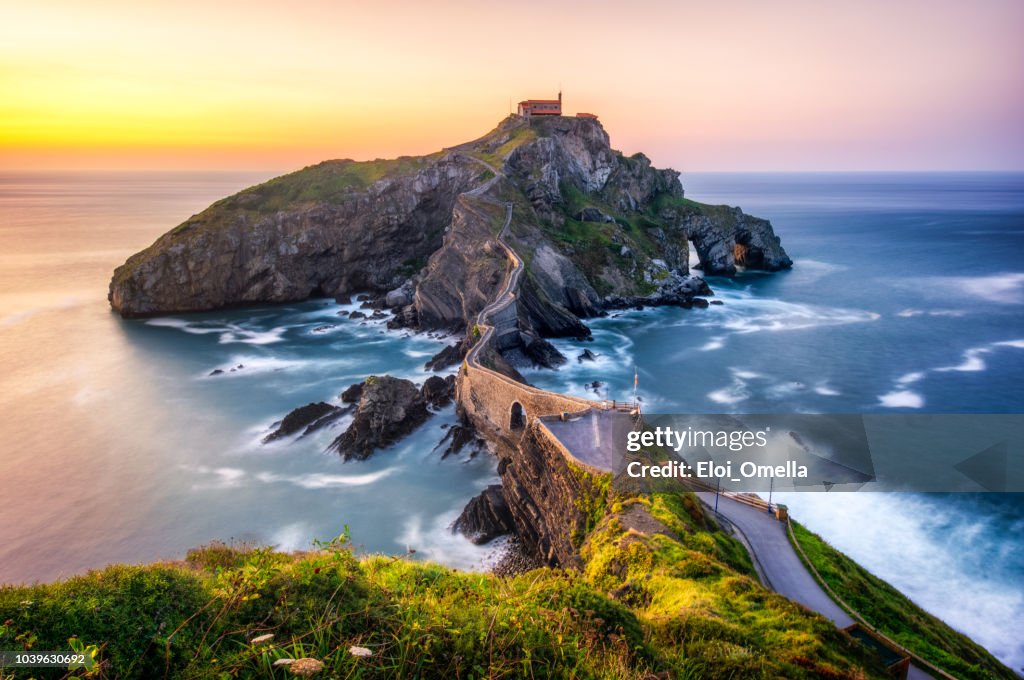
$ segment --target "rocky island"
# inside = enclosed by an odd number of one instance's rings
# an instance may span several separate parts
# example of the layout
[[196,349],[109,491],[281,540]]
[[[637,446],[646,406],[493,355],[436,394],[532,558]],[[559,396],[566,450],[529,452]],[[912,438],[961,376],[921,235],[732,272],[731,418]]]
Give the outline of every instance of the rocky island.
[[[705,274],[731,275],[743,270],[777,271],[793,265],[769,223],[732,207],[705,205],[686,198],[677,171],[654,169],[646,156],[617,153],[596,118],[509,116],[486,136],[428,156],[371,162],[328,161],[226,197],[175,228],[115,271],[108,296],[113,309],[127,318],[364,293],[366,310],[390,310],[389,325],[419,331],[453,330],[461,339],[426,363],[434,371],[458,365],[455,378],[432,377],[421,386],[388,376],[372,376],[342,393],[339,405],[318,401],[298,408],[277,423],[267,442],[301,434],[353,413],[350,426],[330,445],[347,459],[363,459],[427,420],[433,410],[454,398],[460,423],[449,431],[450,448],[485,439],[497,459],[501,485],[491,485],[469,503],[454,527],[478,544],[512,532],[523,561],[479,577],[394,558],[354,556],[343,537],[308,554],[290,555],[218,545],[193,550],[185,563],[82,577],[63,592],[19,591],[0,601],[0,615],[12,613],[19,599],[57,599],[80,588],[96,602],[115,602],[126,586],[146,601],[139,629],[159,631],[142,651],[116,639],[106,652],[114,668],[130,663],[144,675],[182,668],[182,677],[271,673],[279,663],[352,674],[380,677],[477,677],[487,673],[518,677],[887,677],[907,671],[911,654],[892,642],[881,645],[769,589],[757,563],[729,523],[709,511],[693,493],[632,493],[611,488],[611,474],[599,448],[566,444],[554,432],[567,415],[599,422],[616,417],[615,405],[547,392],[528,386],[517,369],[527,365],[555,366],[567,360],[544,338],[588,336],[586,320],[619,308],[665,305],[708,307],[709,284],[689,270],[691,247]],[[797,526],[794,542],[835,591],[885,604],[875,625],[928,654],[914,664],[940,663],[966,677],[1012,677],[993,657]],[[35,626],[49,645],[82,632],[62,620]],[[98,623],[91,638],[111,639]],[[17,633],[25,616],[7,621]],[[576,361],[596,360],[586,351]]]

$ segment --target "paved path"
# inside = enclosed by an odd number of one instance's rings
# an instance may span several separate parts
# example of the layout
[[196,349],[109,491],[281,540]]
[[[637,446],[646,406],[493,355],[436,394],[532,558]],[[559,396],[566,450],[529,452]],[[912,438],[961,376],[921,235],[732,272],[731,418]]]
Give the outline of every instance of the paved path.
[[577,460],[601,470],[612,471],[613,465],[614,435],[617,429],[622,432],[632,429],[633,421],[630,413],[614,410],[606,410],[592,409],[585,414],[567,421],[547,421],[543,423]]
[[[719,496],[718,512],[739,529],[745,540],[758,571],[768,588],[830,619],[839,629],[854,625],[855,620],[833,601],[809,572],[788,540],[785,523],[778,521],[766,512],[724,496]],[[618,419],[631,417],[628,413],[593,408],[585,416],[568,421],[551,421],[544,423],[575,458],[598,469],[612,471],[613,430],[620,425],[631,426]],[[506,202],[506,217],[497,239],[513,266],[500,293],[478,313],[477,323],[485,332],[467,356],[467,363],[488,371],[478,361],[479,352],[489,341],[495,329],[485,323],[490,315],[513,301],[518,282],[523,270],[523,262],[505,240],[511,222],[513,205]],[[501,176],[500,172],[483,160],[475,159],[492,171],[495,176],[467,194],[479,199],[496,203],[483,195]],[[908,680],[928,680],[934,677],[912,663],[907,674]],[[714,507],[715,493],[698,491],[698,495],[709,507]],[[534,389],[517,383],[521,388]],[[495,373],[503,379],[512,380]]]
[[[767,587],[829,618],[841,629],[852,625],[856,622],[832,600],[808,571],[788,540],[786,525],[764,511],[724,496],[719,496],[718,512],[739,529],[747,542]],[[714,507],[716,495],[712,492],[698,492],[698,496],[710,507]]]

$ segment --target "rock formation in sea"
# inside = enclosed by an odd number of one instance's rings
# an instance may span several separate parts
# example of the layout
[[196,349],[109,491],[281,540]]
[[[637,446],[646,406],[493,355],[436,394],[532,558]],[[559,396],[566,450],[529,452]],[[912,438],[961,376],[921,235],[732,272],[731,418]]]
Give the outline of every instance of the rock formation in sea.
[[607,133],[596,119],[560,117],[530,122],[512,115],[480,139],[425,156],[363,162],[329,160],[244,190],[187,219],[114,271],[109,294],[111,306],[126,317],[205,310],[259,303],[292,302],[318,296],[344,297],[368,290],[380,304],[396,311],[393,324],[420,329],[466,329],[502,283],[506,258],[496,239],[505,211],[472,199],[486,183],[491,196],[514,206],[507,237],[528,265],[521,286],[524,347],[535,337],[587,335],[583,320],[608,308],[644,304],[686,304],[694,295],[707,294],[706,284],[688,277],[689,241],[693,242],[705,273],[732,274],[738,268],[777,270],[791,265],[769,223],[731,207],[705,205],[685,198],[677,171],[656,169],[642,153],[626,156],[611,148]]

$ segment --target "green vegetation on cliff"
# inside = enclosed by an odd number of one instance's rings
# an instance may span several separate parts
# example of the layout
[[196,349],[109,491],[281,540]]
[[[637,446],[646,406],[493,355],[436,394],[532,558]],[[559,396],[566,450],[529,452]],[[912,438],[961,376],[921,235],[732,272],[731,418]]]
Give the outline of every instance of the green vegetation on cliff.
[[[875,661],[827,621],[762,588],[753,577],[749,559],[737,542],[716,529],[692,495],[656,494],[650,498],[615,500],[583,544],[583,570],[540,569],[513,577],[459,572],[442,566],[394,557],[354,557],[344,538],[299,555],[215,545],[191,551],[184,562],[146,566],[114,566],[60,583],[0,588],[0,648],[48,650],[95,645],[99,662],[93,677],[127,678],[174,677],[205,678],[290,677],[287,667],[273,665],[280,659],[314,658],[325,666],[321,677],[408,678],[649,678],[653,674],[676,678],[801,677],[865,678],[883,676]],[[33,677],[62,677],[63,671],[34,671]]]
[[872,625],[908,649],[950,673],[962,678],[1005,678],[1009,680],[1019,677],[982,647],[916,605],[894,587],[874,575],[795,521],[792,526],[796,540],[806,556],[825,582],[833,591]]

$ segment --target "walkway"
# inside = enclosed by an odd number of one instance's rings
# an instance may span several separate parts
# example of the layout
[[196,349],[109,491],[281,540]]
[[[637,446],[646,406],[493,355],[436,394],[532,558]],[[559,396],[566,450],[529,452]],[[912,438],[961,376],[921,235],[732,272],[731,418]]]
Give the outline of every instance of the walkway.
[[[748,544],[754,560],[768,588],[829,618],[841,629],[855,624],[855,620],[832,600],[807,570],[789,542],[785,523],[761,510],[725,496],[719,496],[718,512],[739,529]],[[715,504],[715,492],[697,492],[698,496],[712,509]]]
[[[736,527],[742,535],[766,587],[830,619],[840,630],[852,626],[857,622],[829,596],[810,573],[789,542],[785,524],[766,512],[721,495],[718,501],[718,512]],[[613,472],[614,428],[621,426],[632,428],[631,415],[606,406],[600,402],[580,399],[581,404],[592,406],[587,413],[569,420],[546,419],[542,422],[574,458],[596,469]],[[506,219],[496,239],[513,265],[500,292],[477,316],[477,327],[483,331],[480,339],[467,355],[466,362],[476,368],[485,370],[520,389],[537,390],[480,365],[479,354],[491,339],[495,329],[486,323],[490,315],[513,303],[520,276],[524,268],[522,260],[505,241],[513,214],[513,204],[506,203]],[[497,203],[483,195],[503,174],[482,159],[475,159],[494,173],[493,178],[466,194],[491,203]],[[906,676],[911,680],[925,680],[934,677],[912,663]],[[714,507],[715,493],[702,491],[697,494],[709,506]]]
[[625,432],[633,428],[633,417],[629,413],[615,410],[604,410],[592,409],[585,414],[566,421],[554,420],[545,420],[544,424],[553,435],[561,442],[575,459],[600,470],[611,471],[613,467],[614,436],[616,431]]

